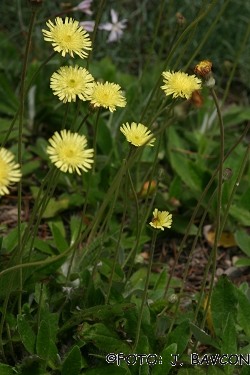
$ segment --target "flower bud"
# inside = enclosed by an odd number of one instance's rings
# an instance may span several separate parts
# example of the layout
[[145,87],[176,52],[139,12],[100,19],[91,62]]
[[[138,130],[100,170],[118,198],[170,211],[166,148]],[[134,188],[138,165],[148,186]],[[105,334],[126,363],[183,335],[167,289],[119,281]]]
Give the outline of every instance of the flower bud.
[[214,87],[215,83],[215,79],[211,76],[210,75],[209,79],[203,82],[203,86],[204,86],[210,89]]
[[178,301],[178,296],[175,294],[173,294],[169,296],[168,299],[169,303],[174,304]]
[[157,179],[159,182],[164,180],[166,177],[166,173],[164,169],[163,168],[159,168],[159,170],[157,172]]
[[[151,195],[153,194],[155,190],[157,185],[157,181],[153,180],[152,179],[151,184],[150,183],[150,181],[146,181],[143,185],[142,189],[138,195],[139,198],[143,198],[147,196],[147,191],[150,196]],[[150,185],[150,186],[149,193],[148,190],[149,183]]]
[[233,66],[232,62],[228,61],[230,60],[225,60],[222,65],[223,73],[227,75],[231,75],[230,74],[232,70]]
[[212,62],[209,60],[204,60],[200,62],[194,67],[194,72],[198,75],[206,80],[207,79],[211,76]]
[[207,87],[208,88],[213,88],[215,84],[215,80],[212,75],[212,62],[209,60],[204,60],[200,62],[194,67],[194,72],[201,77],[203,82],[203,86]]
[[180,12],[177,12],[175,16],[176,16],[176,22],[179,28],[180,29],[181,29],[185,26],[186,22],[186,20]]
[[192,94],[191,99],[190,99],[192,104],[193,104],[195,108],[201,108],[204,102],[204,99],[201,93],[197,90],[193,91]]
[[230,168],[226,168],[223,173],[223,180],[226,181],[230,179],[231,179],[232,175],[233,177],[233,172]]
[[90,115],[96,113],[99,109],[100,108],[96,106],[95,108],[94,104],[89,103],[87,109],[87,114]]
[[40,11],[38,10],[42,9],[43,5],[43,0],[27,0],[28,4],[28,5],[31,9],[33,12]]

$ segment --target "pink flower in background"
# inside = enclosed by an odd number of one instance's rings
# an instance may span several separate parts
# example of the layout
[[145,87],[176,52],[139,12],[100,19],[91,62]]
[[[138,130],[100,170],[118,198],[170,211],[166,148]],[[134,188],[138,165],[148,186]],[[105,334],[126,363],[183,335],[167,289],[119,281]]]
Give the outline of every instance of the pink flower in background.
[[[91,4],[93,0],[85,0],[81,2],[77,5],[77,6],[72,9],[75,10],[81,11],[87,14],[92,15],[93,13],[90,9]],[[86,30],[88,31],[87,28]]]
[[98,29],[103,30],[111,31],[109,37],[107,41],[108,42],[118,41],[122,36],[123,32],[122,29],[125,29],[126,27],[125,23],[127,22],[127,19],[124,19],[118,22],[118,13],[114,11],[116,10],[111,9],[111,17],[112,23],[107,23],[99,25]]
[[86,31],[91,32],[93,32],[95,24],[95,21],[83,21],[78,24],[83,27]]

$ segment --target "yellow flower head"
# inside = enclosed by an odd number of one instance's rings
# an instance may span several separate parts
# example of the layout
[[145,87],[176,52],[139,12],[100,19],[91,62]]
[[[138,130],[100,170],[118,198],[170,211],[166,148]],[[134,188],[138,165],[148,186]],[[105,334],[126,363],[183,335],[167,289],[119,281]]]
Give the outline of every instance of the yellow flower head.
[[54,50],[62,54],[63,57],[65,57],[66,53],[69,53],[71,57],[75,57],[73,53],[76,53],[82,59],[88,57],[88,52],[83,50],[91,50],[91,41],[89,35],[86,30],[84,30],[82,26],[79,26],[79,22],[71,18],[65,17],[65,23],[63,23],[63,19],[58,16],[55,20],[55,26],[50,19],[46,24],[50,30],[46,30],[42,29],[44,36],[44,40],[52,43]]
[[72,173],[75,171],[81,176],[81,169],[86,172],[91,168],[91,164],[93,161],[94,149],[85,149],[87,144],[87,140],[85,136],[77,133],[72,133],[64,129],[60,131],[60,135],[57,131],[49,140],[50,146],[47,147],[47,151],[52,162],[58,168],[62,171]]
[[19,182],[22,176],[19,164],[12,161],[14,158],[14,154],[4,148],[1,148],[0,151],[0,195],[10,194],[9,193],[8,186],[9,186],[14,182]]
[[128,142],[132,143],[133,145],[138,147],[144,145],[153,146],[153,142],[154,142],[156,138],[152,138],[153,134],[151,132],[145,125],[141,124],[142,123],[137,124],[133,121],[130,126],[128,123],[124,124],[120,127],[120,131],[124,134]]
[[61,101],[66,102],[76,101],[76,95],[80,99],[84,101],[89,99],[89,95],[91,92],[94,85],[94,77],[84,68],[76,66],[75,67],[69,66],[64,66],[58,69],[58,71],[53,73],[50,80],[50,86],[54,93],[54,95],[57,95]]
[[94,86],[93,90],[90,96],[91,104],[95,107],[101,107],[108,108],[110,112],[112,112],[116,110],[116,106],[123,107],[127,106],[126,105],[126,100],[125,98],[120,91],[121,87],[118,84],[106,82],[103,84],[99,82],[97,82]]
[[162,86],[161,87],[166,95],[172,95],[173,93],[173,98],[177,98],[179,96],[183,98],[190,99],[192,92],[201,88],[201,80],[194,75],[189,75],[183,72],[177,71],[179,72],[172,72],[172,74],[169,70],[168,72],[163,72],[162,75],[166,79],[162,81],[166,84]]
[[149,224],[154,228],[164,230],[164,227],[171,228],[172,220],[172,214],[168,214],[170,213],[167,211],[158,211],[158,209],[156,207],[155,210],[153,212],[153,216],[154,216],[152,220]]

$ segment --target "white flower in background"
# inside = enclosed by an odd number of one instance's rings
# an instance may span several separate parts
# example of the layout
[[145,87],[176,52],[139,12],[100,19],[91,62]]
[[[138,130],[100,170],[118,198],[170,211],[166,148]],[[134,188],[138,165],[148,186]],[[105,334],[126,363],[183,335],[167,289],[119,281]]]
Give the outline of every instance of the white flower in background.
[[78,24],[83,27],[86,31],[91,32],[93,32],[95,24],[95,21],[83,21]]
[[103,30],[111,31],[109,37],[107,41],[108,42],[118,41],[122,36],[123,32],[122,29],[125,29],[126,27],[125,23],[127,22],[127,19],[124,19],[118,22],[118,13],[114,11],[116,10],[111,9],[111,17],[112,23],[107,23],[99,25],[98,29]]
[[[93,13],[90,9],[91,4],[93,0],[85,0],[81,2],[78,5],[72,9],[76,11],[78,11],[76,10],[81,11],[87,14],[92,15]],[[86,30],[88,31],[87,28]]]

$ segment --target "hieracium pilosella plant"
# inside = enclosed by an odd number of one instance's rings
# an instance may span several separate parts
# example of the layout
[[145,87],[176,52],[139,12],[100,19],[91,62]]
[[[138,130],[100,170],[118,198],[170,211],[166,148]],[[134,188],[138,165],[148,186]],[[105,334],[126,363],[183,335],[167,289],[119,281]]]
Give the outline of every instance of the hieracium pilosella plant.
[[116,2],[88,0],[59,3],[37,0],[28,0],[25,5],[2,4],[3,17],[0,38],[3,51],[0,66],[0,232],[0,374],[71,375],[119,373],[131,375],[144,374],[237,374],[246,375],[249,363],[249,313],[250,309],[248,280],[249,254],[249,119],[248,100],[250,67],[245,54],[249,49],[248,3],[213,0],[208,4],[205,0],[195,5],[191,2],[140,2],[124,1]]

